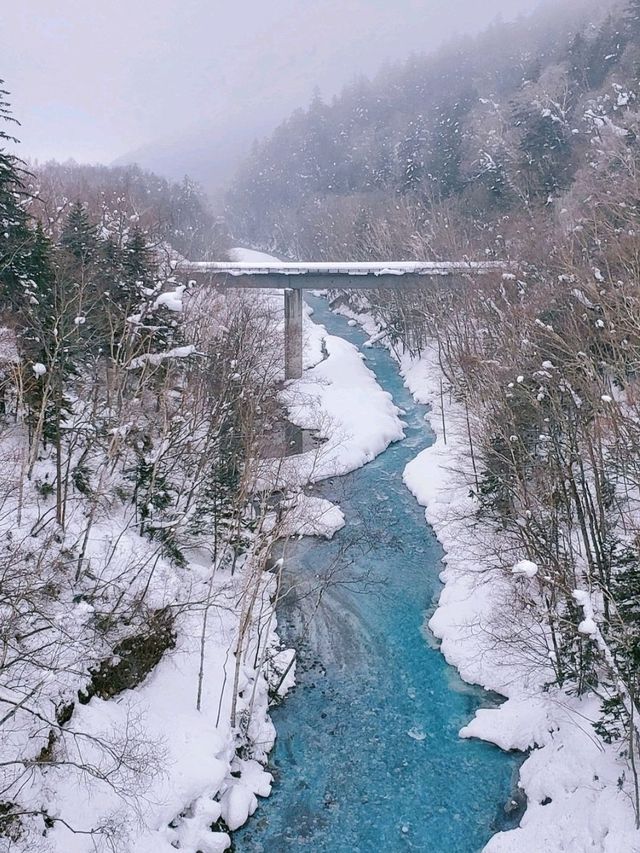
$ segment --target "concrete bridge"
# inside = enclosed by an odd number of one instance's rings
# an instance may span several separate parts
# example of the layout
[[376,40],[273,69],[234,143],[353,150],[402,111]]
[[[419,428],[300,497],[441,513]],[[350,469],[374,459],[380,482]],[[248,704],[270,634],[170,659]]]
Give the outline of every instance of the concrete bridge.
[[307,290],[349,290],[414,287],[427,277],[471,275],[482,275],[503,270],[506,266],[502,262],[480,261],[442,262],[336,262],[320,263],[263,261],[257,262],[181,262],[175,271],[201,283],[211,284],[223,288],[240,288],[278,289],[284,291],[285,329],[285,379],[294,379],[302,376],[302,291]]

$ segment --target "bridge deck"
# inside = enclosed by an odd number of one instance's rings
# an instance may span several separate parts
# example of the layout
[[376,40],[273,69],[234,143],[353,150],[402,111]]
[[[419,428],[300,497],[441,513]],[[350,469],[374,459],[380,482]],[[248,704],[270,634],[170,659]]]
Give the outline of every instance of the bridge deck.
[[237,288],[289,288],[297,290],[312,289],[375,289],[385,287],[411,286],[416,283],[416,277],[470,274],[485,274],[505,269],[504,264],[490,261],[432,262],[270,262],[188,262],[180,264],[177,271],[184,274],[219,282],[223,286]]

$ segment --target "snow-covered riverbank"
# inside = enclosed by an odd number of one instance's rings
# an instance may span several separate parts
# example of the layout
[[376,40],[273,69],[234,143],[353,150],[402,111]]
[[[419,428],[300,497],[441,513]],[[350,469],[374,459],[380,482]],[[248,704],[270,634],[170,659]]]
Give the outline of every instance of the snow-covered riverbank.
[[[520,784],[527,797],[527,809],[518,829],[496,834],[485,848],[488,853],[581,853],[614,853],[640,851],[631,797],[628,766],[619,756],[619,746],[609,745],[596,735],[591,723],[596,719],[600,700],[594,696],[578,698],[556,687],[547,688],[554,675],[529,661],[512,640],[506,606],[515,583],[527,583],[526,577],[517,577],[494,567],[501,546],[499,530],[476,521],[477,505],[470,492],[473,476],[464,407],[441,393],[441,375],[435,350],[426,352],[421,358],[399,357],[399,369],[416,401],[430,406],[428,419],[437,441],[405,467],[404,482],[424,507],[426,517],[445,550],[444,590],[428,626],[441,643],[442,653],[465,680],[508,697],[500,708],[479,710],[472,721],[460,731],[463,738],[475,737],[495,743],[503,749],[531,750],[521,769]],[[358,321],[373,338],[382,337],[371,317],[342,307],[339,312]]]
[[[155,553],[154,546],[115,511],[96,522],[87,541],[87,555],[96,567],[109,559],[114,571],[124,563],[157,560],[148,582],[140,576],[147,602],[159,612],[176,610],[170,621],[172,637],[157,662],[135,687],[116,691],[112,699],[94,695],[85,703],[76,701],[78,688],[85,683],[69,667],[68,683],[50,683],[48,713],[73,702],[71,719],[60,729],[66,760],[47,762],[49,729],[20,707],[12,714],[12,745],[37,767],[21,787],[19,807],[35,817],[19,832],[0,835],[0,850],[87,853],[103,849],[134,853],[169,853],[177,848],[188,853],[221,853],[231,845],[229,834],[245,822],[257,806],[257,797],[270,794],[272,778],[263,768],[276,736],[269,714],[270,697],[275,689],[283,696],[294,682],[293,651],[281,648],[275,613],[277,575],[267,572],[261,576],[239,671],[236,726],[231,725],[235,670],[234,648],[243,617],[239,604],[256,578],[250,551],[233,566],[213,563],[207,553],[185,550],[186,566],[177,567]],[[339,507],[300,491],[309,482],[350,471],[373,458],[404,433],[399,414],[389,395],[382,391],[355,348],[305,318],[305,376],[285,388],[281,396],[294,423],[315,431],[322,442],[317,449],[290,459],[278,474],[290,488],[296,505],[287,522],[286,533],[330,536],[344,524]],[[89,640],[91,608],[82,603],[59,618],[80,643]],[[27,537],[38,510],[38,494],[25,491],[22,528],[14,526],[13,535]],[[68,518],[67,535],[70,542],[84,529],[82,501]],[[92,671],[100,662],[89,661]],[[97,651],[108,657],[109,649]]]
[[[256,795],[265,796],[270,792],[271,777],[261,768],[276,736],[268,715],[268,690],[274,687],[287,664],[290,652],[278,650],[275,618],[268,623],[264,609],[261,625],[269,624],[267,664],[258,668],[245,661],[242,668],[239,714],[251,708],[251,721],[247,732],[241,736],[229,725],[233,663],[229,652],[237,632],[239,616],[234,604],[248,574],[242,567],[233,578],[219,567],[210,589],[212,566],[191,561],[189,565],[193,597],[207,593],[215,602],[210,613],[208,629],[203,638],[202,611],[195,609],[176,621],[176,648],[166,652],[158,665],[139,686],[107,701],[94,696],[88,704],[77,707],[73,717],[73,729],[83,732],[82,759],[91,762],[94,756],[90,737],[105,738],[117,731],[132,741],[139,737],[149,751],[146,779],[128,779],[125,767],[123,777],[83,779],[70,768],[61,767],[50,774],[47,795],[47,811],[60,821],[49,834],[47,850],[69,853],[112,849],[142,853],[170,853],[179,845],[180,851],[221,853],[231,844],[227,832],[210,830],[220,818],[232,829],[242,824],[256,807]],[[266,609],[274,591],[275,578],[266,577],[260,593]],[[200,711],[195,707],[201,652],[204,656],[204,675]],[[244,742],[253,758],[241,759],[235,751]],[[256,648],[256,631],[252,631],[249,651]],[[32,843],[28,850],[42,849]]]
[[405,482],[426,510],[426,517],[446,550],[445,588],[428,626],[441,641],[444,657],[459,670],[464,679],[509,697],[499,708],[479,710],[473,721],[460,732],[462,737],[478,737],[495,743],[503,749],[532,750],[521,769],[520,783],[527,797],[527,810],[518,829],[496,835],[485,849],[489,853],[565,853],[638,851],[640,845],[627,785],[618,786],[629,770],[619,756],[619,746],[605,744],[592,728],[601,702],[595,695],[579,699],[558,688],[545,686],[554,675],[532,665],[508,638],[512,634],[504,630],[508,612],[501,613],[501,605],[509,599],[512,584],[528,582],[491,569],[492,557],[500,547],[499,533],[491,528],[479,532],[475,527],[475,501],[468,492],[472,480],[463,407],[445,400],[446,445],[443,436],[440,402],[440,375],[433,351],[418,361],[402,358],[400,370],[416,399],[430,404],[430,424],[437,436],[436,444],[419,455],[405,470]]

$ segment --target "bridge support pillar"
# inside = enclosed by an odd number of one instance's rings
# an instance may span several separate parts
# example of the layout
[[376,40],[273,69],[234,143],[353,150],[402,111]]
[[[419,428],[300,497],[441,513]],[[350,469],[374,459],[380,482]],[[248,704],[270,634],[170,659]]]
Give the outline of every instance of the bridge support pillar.
[[301,377],[303,372],[302,351],[303,347],[302,326],[302,289],[285,289],[284,294],[285,338],[285,379],[296,379]]

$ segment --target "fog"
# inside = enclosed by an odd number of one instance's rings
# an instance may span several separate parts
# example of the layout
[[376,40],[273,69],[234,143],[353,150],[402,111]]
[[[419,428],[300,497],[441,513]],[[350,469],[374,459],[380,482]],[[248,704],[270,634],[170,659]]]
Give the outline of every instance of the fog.
[[13,112],[20,121],[21,155],[28,158],[110,162],[136,160],[174,177],[189,171],[213,188],[254,138],[269,131],[295,107],[306,105],[316,87],[328,98],[358,74],[371,74],[387,62],[432,49],[456,35],[484,29],[498,14],[509,19],[541,5],[541,0],[238,0],[111,0],[98,4],[77,0],[23,0],[3,9],[0,26],[1,76],[10,92]]

